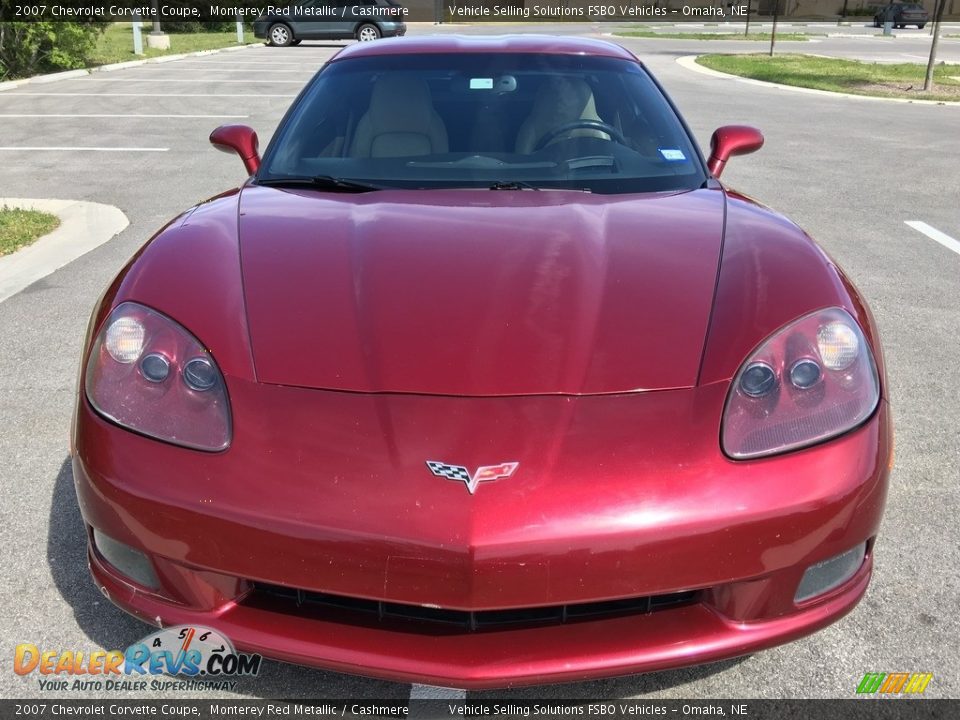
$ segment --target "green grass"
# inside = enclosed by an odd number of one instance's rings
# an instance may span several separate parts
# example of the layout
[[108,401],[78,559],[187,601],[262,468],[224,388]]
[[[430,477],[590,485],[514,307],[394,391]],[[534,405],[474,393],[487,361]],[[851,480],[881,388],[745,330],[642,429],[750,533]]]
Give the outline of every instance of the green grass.
[[[114,23],[102,34],[90,59],[91,65],[102,65],[165,55],[223,48],[237,45],[235,32],[169,34],[171,46],[169,50],[152,49],[147,47],[147,36],[151,26],[145,25],[142,29],[144,55],[134,55],[133,50],[133,32],[131,23]],[[247,31],[245,37],[245,42],[255,42],[252,33]]]
[[940,65],[935,68],[935,87],[933,92],[922,92],[926,65],[918,64],[884,64],[787,54],[773,57],[758,55],[707,55],[697,58],[698,63],[714,70],[765,81],[830,91],[874,96],[932,100],[960,100],[960,83],[949,76],[958,74],[956,67]]
[[[770,33],[756,32],[746,36],[742,33],[718,32],[656,32],[648,30],[630,30],[614,32],[614,36],[627,37],[698,40],[721,40],[734,41],[739,40],[770,42]],[[799,33],[777,33],[777,41],[807,41],[811,35]]]
[[50,232],[59,226],[60,222],[56,216],[38,211],[15,209],[4,206],[0,210],[0,256],[7,255],[32,243],[42,236]]

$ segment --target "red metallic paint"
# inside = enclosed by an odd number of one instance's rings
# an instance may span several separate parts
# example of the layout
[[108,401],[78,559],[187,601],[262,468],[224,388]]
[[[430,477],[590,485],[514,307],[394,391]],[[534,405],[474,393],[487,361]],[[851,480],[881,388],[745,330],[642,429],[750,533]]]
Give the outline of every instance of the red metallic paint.
[[[118,432],[82,403],[74,475],[86,522],[151,555],[165,586],[160,597],[127,586],[96,561],[93,572],[115,602],[147,619],[204,622],[227,632],[239,645],[322,667],[341,668],[355,635],[361,645],[380,632],[385,665],[372,661],[361,672],[418,681],[476,686],[564,679],[570,662],[582,669],[574,678],[664,667],[672,645],[689,644],[681,664],[735,655],[811,631],[857,602],[865,576],[801,612],[791,600],[805,568],[876,535],[886,492],[889,428],[886,406],[866,425],[838,440],[798,453],[743,464],[727,460],[718,448],[719,420],[726,383],[686,390],[589,397],[459,398],[343,393],[271,386],[227,378],[238,422],[233,447],[223,454],[201,454]],[[574,638],[531,629],[525,652],[540,656],[540,670],[528,675],[523,652],[483,681],[472,679],[469,665],[487,660],[472,653],[495,642],[490,635],[463,635],[445,650],[446,675],[424,668],[420,651],[388,646],[398,627],[364,628],[344,624],[330,641],[310,630],[314,621],[304,617],[301,629],[314,640],[290,642],[296,623],[274,612],[237,611],[227,588],[241,595],[250,579],[351,596],[464,609],[491,609],[589,601],[710,587],[692,626],[688,609],[662,610],[656,617],[588,622],[605,640],[584,655]],[[461,483],[434,477],[422,463],[438,450],[472,467],[496,454],[521,459],[513,478],[484,484],[471,497]],[[767,624],[771,632],[743,633],[738,623]],[[629,649],[607,623],[638,638]],[[216,574],[186,581],[192,570]]]
[[[863,426],[834,440],[801,451],[750,461],[731,461],[720,449],[720,421],[731,378],[750,351],[779,327],[819,307],[842,306],[862,324],[886,387],[878,339],[870,313],[849,281],[798,227],[749,199],[717,189],[662,196],[593,196],[564,192],[392,191],[346,196],[247,186],[196,207],[169,224],[126,266],[94,311],[83,356],[111,308],[130,299],[175,318],[206,345],[224,374],[234,418],[234,441],[224,453],[206,453],[165,444],[115,427],[94,412],[81,392],[74,421],[73,472],[84,522],[150,556],[162,587],[154,593],[122,577],[90,546],[93,577],[114,603],[149,622],[212,624],[244,649],[295,662],[387,678],[475,688],[599,677],[688,665],[752,652],[811,633],[849,612],[866,590],[887,488],[892,439],[887,400]],[[465,609],[518,608],[702,589],[697,604],[642,615],[491,632],[458,633],[284,612],[250,590],[251,580],[379,600]],[[806,567],[868,541],[868,557],[855,578],[823,596],[796,606],[793,596]],[[463,483],[433,476],[423,463],[430,458],[469,466],[518,460],[515,475],[467,491]],[[488,47],[492,40],[411,40],[358,44],[337,56]],[[521,39],[503,45],[515,50],[625,54],[608,43]]]
[[[847,549],[823,543],[832,532],[849,548],[874,534],[880,505],[884,472],[885,426],[874,419],[864,430],[811,450],[750,463],[726,460],[718,445],[720,415],[727,388],[723,382],[691,390],[585,397],[460,398],[327,392],[258,384],[227,377],[236,420],[232,448],[220,454],[201,454],[117,431],[83,406],[76,454],[96,500],[91,509],[110,513],[87,519],[121,541],[175,561],[240,577],[353,596],[472,609],[570,603],[677,591],[759,576]],[[472,498],[462,483],[435,477],[423,462],[438,455],[473,468],[501,455],[521,463],[511,479],[482,484]],[[138,468],[136,480],[124,478],[130,466]]]
[[221,126],[212,131],[209,137],[210,143],[217,149],[223,152],[237,154],[241,159],[247,172],[252,175],[259,169],[260,163],[258,136],[254,130],[247,126],[234,124]]
[[720,189],[646,196],[589,195],[574,191],[492,193],[488,190],[404,191],[336,195],[249,186],[240,198],[240,243],[253,349],[260,381],[297,386],[370,392],[390,391],[454,395],[569,394],[691,387],[695,384],[710,311],[721,246],[724,196]]
[[816,309],[834,306],[845,308],[859,323],[871,345],[881,378],[881,393],[886,396],[885,372],[881,347],[873,318],[856,289],[837,266],[813,240],[788,219],[742,195],[727,191],[727,210],[724,243],[709,332],[704,352],[699,383],[704,384],[730,379],[753,349],[777,329]]
[[413,633],[403,626],[382,628],[348,624],[308,613],[296,615],[273,611],[269,605],[226,603],[214,612],[199,612],[187,606],[173,606],[132,588],[115,575],[94,553],[90,555],[91,569],[98,584],[113,602],[149,622],[158,615],[167,623],[212,625],[232,639],[240,651],[255,652],[293,663],[392,680],[471,689],[485,689],[590,679],[677,668],[741,656],[803,637],[838,620],[855,606],[867,589],[872,567],[870,557],[848,583],[802,612],[755,622],[741,622],[724,616],[708,605],[697,604],[645,616],[621,617],[605,621],[527,628],[469,635]]
[[711,138],[711,153],[707,163],[709,171],[715,178],[719,178],[730,157],[753,153],[761,148],[764,143],[764,138],[760,131],[750,126],[733,125],[717,128]]

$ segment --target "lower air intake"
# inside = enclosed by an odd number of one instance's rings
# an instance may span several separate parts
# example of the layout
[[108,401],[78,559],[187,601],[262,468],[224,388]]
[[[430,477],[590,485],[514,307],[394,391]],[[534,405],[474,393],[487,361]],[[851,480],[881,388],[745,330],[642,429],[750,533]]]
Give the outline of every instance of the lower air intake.
[[515,628],[519,626],[559,624],[617,616],[645,614],[696,602],[700,595],[699,591],[693,591],[589,603],[496,610],[472,611],[452,610],[356,598],[302,590],[267,584],[255,583],[253,591],[243,603],[289,613],[330,615],[330,619],[347,622],[377,623],[408,622],[456,631],[479,631]]

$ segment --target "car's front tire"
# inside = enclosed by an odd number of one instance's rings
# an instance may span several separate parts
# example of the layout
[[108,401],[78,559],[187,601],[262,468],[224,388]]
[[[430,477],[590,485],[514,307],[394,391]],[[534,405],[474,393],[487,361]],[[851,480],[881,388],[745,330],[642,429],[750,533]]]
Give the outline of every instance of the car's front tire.
[[285,47],[291,45],[294,41],[292,32],[288,26],[282,23],[278,23],[271,26],[268,31],[269,45],[279,47]]
[[380,29],[375,25],[367,22],[359,27],[356,33],[356,37],[359,42],[367,42],[376,40],[381,37]]
[[923,30],[925,26],[925,24],[918,24],[917,26],[919,30]]

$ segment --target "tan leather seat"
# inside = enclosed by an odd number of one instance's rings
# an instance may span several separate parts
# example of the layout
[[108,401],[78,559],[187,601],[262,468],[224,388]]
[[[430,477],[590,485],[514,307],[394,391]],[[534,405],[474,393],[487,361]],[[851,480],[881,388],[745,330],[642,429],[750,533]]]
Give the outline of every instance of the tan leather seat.
[[412,76],[387,74],[379,79],[373,87],[369,109],[358,122],[351,148],[350,157],[401,157],[448,152],[448,141],[446,129],[442,120],[434,109],[428,86],[424,80]]
[[[597,113],[593,94],[589,85],[583,80],[578,78],[550,77],[538,89],[531,112],[518,131],[516,146],[516,153],[531,153],[542,139],[550,132],[568,123],[581,119],[603,122]],[[562,134],[557,140],[572,137],[596,137],[606,139],[610,136],[601,131],[581,128]]]

